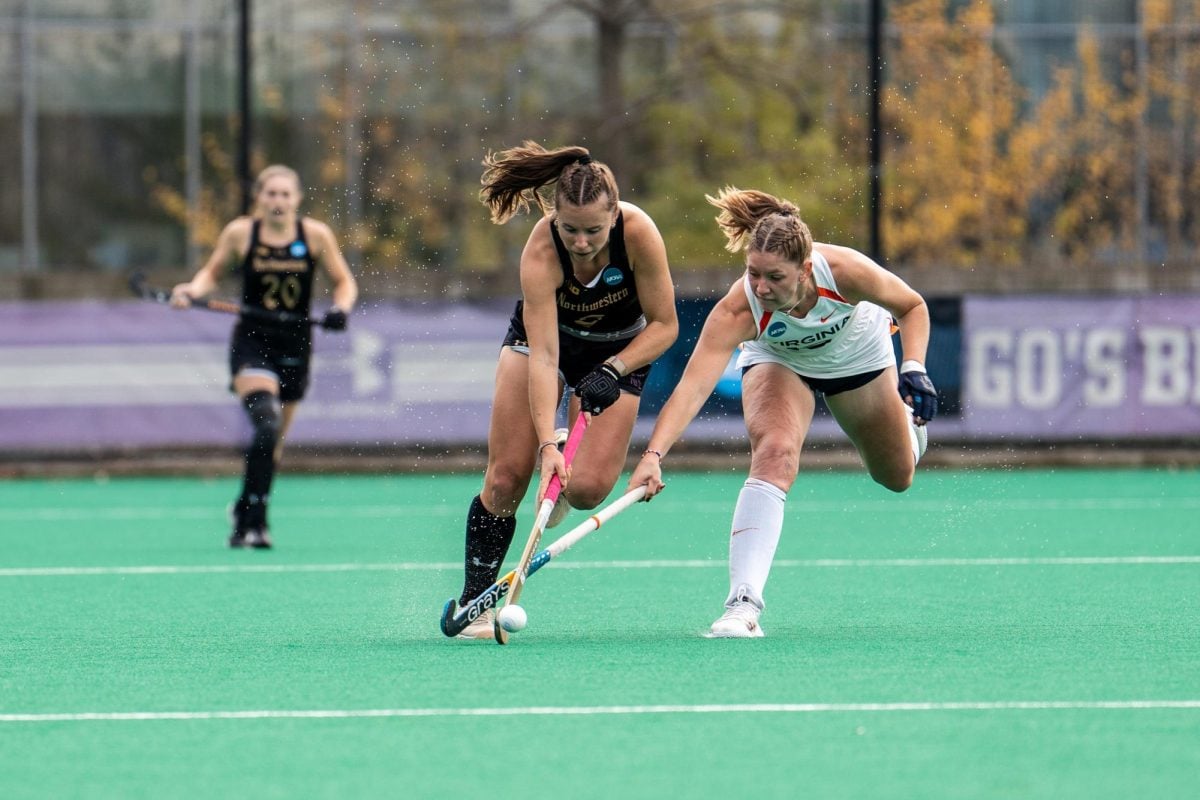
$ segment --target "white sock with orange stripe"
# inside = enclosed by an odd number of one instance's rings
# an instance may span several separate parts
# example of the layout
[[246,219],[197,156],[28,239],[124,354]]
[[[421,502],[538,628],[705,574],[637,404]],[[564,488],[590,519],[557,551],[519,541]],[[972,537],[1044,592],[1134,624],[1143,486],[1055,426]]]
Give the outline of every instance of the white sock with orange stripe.
[[749,600],[760,609],[764,608],[763,592],[782,530],[786,492],[769,483],[755,478],[748,478],[739,494],[732,521],[729,555],[730,593],[726,601],[727,606],[740,599]]

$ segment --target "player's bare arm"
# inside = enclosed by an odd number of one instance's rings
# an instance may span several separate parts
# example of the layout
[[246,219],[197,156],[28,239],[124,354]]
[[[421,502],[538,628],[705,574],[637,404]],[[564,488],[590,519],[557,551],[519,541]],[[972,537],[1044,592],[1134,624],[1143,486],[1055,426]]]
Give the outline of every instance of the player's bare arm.
[[635,205],[621,202],[625,223],[625,242],[634,274],[638,298],[648,325],[617,355],[624,366],[623,375],[651,363],[672,346],[678,335],[678,325],[673,284],[670,275],[665,244],[657,227],[649,216]]
[[882,267],[864,254],[851,248],[814,242],[814,248],[826,257],[841,293],[852,302],[867,301],[883,307],[891,313],[899,326],[904,361],[925,362],[930,330],[929,311],[923,297],[898,276]]
[[696,346],[678,383],[658,416],[646,450],[627,484],[630,489],[643,485],[647,487],[645,499],[649,500],[664,487],[661,477],[661,460],[695,417],[710,395],[738,345],[755,337],[755,322],[740,280],[735,282],[727,294],[713,309],[707,318]]
[[332,286],[332,302],[333,306],[347,313],[352,310],[357,300],[358,292],[357,283],[330,227],[325,223],[305,217],[302,222],[307,240],[313,243],[314,256],[330,278]]
[[757,329],[740,280],[735,282],[727,294],[713,309],[706,320],[695,349],[686,366],[683,375],[659,415],[650,440],[650,447],[665,454],[694,418],[710,395],[738,345],[753,338]]
[[562,283],[562,272],[550,232],[550,218],[544,217],[535,226],[521,257],[520,276],[522,290],[524,323],[529,340],[529,382],[530,404],[534,427],[540,442],[553,441],[559,397],[558,364],[559,359],[556,291]]
[[204,297],[216,289],[221,276],[232,270],[245,255],[248,248],[252,220],[248,217],[239,217],[226,225],[219,236],[216,246],[205,263],[190,281],[176,285],[172,290],[171,305],[182,308],[189,306],[192,298]]

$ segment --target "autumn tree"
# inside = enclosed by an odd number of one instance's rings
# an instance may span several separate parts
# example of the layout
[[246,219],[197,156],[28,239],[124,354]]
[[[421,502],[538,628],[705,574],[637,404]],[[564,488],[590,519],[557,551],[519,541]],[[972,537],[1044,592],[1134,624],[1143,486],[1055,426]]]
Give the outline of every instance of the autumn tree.
[[1021,257],[1020,243],[1026,234],[1031,175],[1026,162],[1011,159],[1007,146],[1018,128],[1020,91],[994,44],[995,18],[990,2],[975,0],[951,15],[948,0],[913,0],[891,5],[891,22],[898,31],[894,54],[888,55],[883,105],[886,117],[883,241],[889,260],[904,263],[944,264],[1015,263]]
[[1164,258],[1171,263],[1195,262],[1195,244],[1200,237],[1200,208],[1194,199],[1200,196],[1200,99],[1193,87],[1200,83],[1200,48],[1193,33],[1200,20],[1200,0],[1143,0],[1143,31],[1147,41],[1147,88],[1150,95],[1150,129],[1148,133],[1148,165],[1150,174],[1152,222],[1157,223],[1163,232]]
[[1113,263],[1114,251],[1132,252],[1137,220],[1134,198],[1135,135],[1146,101],[1130,83],[1127,60],[1119,76],[1123,85],[1108,80],[1095,37],[1084,31],[1079,40],[1077,64],[1058,68],[1053,87],[1041,101],[1019,135],[1020,152],[1035,169],[1031,177],[1035,191],[1032,200],[1054,210],[1042,222],[1049,237],[1038,237],[1044,243],[1054,243],[1052,249],[1043,246],[1037,252],[1044,258],[1058,258],[1070,263],[1095,265],[1099,258]]
[[[820,238],[867,248],[867,116],[865,27],[848,25],[831,37],[828,23],[838,11],[812,0],[555,0],[542,3],[421,0],[386,9],[386,24],[350,26],[304,51],[337,66],[321,72],[315,118],[299,120],[282,85],[260,85],[264,138],[257,165],[295,155],[311,185],[309,206],[338,225],[364,272],[405,294],[514,289],[515,266],[529,226],[493,226],[476,197],[483,154],[532,138],[550,147],[579,142],[615,168],[624,197],[645,206],[662,228],[675,269],[728,265],[703,196],[727,184],[764,189],[796,201]],[[1147,232],[1163,231],[1167,251],[1187,260],[1200,230],[1197,114],[1200,55],[1180,23],[1196,17],[1200,0],[1144,0],[1142,50],[1121,39],[1100,41],[1083,29],[1074,52],[1065,52],[1042,96],[1029,96],[1010,66],[1023,50],[997,28],[993,4],[984,0],[897,0],[889,4],[884,79],[884,258],[888,264],[1019,270],[1024,264],[1126,262],[1143,257]],[[175,190],[157,185],[156,197],[175,216],[191,215],[200,237],[213,236],[230,194],[217,188],[201,192],[200,208],[189,208]],[[204,146],[217,179],[229,171],[220,136],[209,135]],[[380,13],[375,3],[353,0],[363,18]]]

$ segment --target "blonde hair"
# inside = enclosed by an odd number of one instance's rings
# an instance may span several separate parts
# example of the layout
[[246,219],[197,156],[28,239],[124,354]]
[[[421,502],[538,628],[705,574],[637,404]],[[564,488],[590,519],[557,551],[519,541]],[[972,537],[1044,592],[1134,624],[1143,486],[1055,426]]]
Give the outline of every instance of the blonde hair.
[[300,177],[297,171],[288,166],[280,164],[272,164],[259,172],[252,186],[252,196],[257,204],[258,195],[262,192],[266,182],[272,178],[280,176],[290,178],[295,184],[298,200],[302,199],[304,194]]
[[810,257],[812,249],[812,235],[806,223],[801,219],[798,208],[790,202],[756,190],[742,190],[727,185],[719,191],[716,197],[705,195],[707,202],[721,210],[715,220],[727,238],[726,249],[732,252],[743,250],[774,253],[800,265]]
[[603,163],[593,160],[588,150],[580,146],[570,146],[547,150],[535,142],[526,140],[522,145],[496,153],[488,152],[483,161],[484,170],[481,180],[480,201],[491,210],[491,220],[497,224],[503,224],[516,214],[525,211],[534,203],[545,214],[549,209],[540,190],[551,184],[555,185],[553,208],[565,204],[581,206],[594,202],[603,195],[607,196],[609,210],[614,209],[619,201],[618,189],[611,169]]

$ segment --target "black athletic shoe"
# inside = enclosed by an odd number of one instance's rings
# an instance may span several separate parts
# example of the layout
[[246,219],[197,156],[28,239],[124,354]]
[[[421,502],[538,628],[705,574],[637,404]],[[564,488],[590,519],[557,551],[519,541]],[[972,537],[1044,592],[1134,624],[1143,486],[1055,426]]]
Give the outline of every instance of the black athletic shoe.
[[240,497],[230,508],[229,513],[232,530],[228,542],[231,548],[248,548],[266,549],[271,548],[272,544],[266,522],[266,506],[262,503],[251,503]]
[[259,549],[270,549],[273,545],[267,528],[256,528],[245,531],[244,536],[244,546]]
[[249,522],[248,518],[249,512],[248,504],[240,498],[228,507],[228,516],[232,529],[228,541],[228,547],[237,549],[248,546],[246,539],[249,527]]

